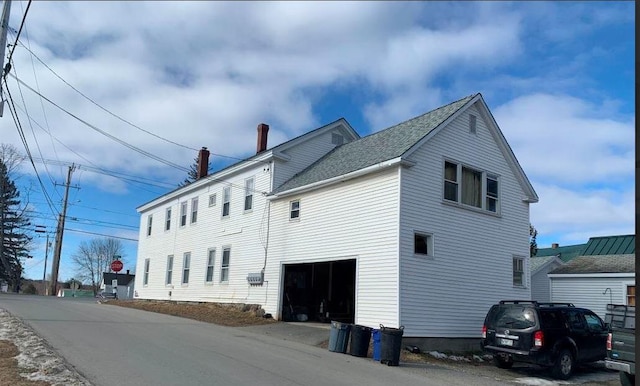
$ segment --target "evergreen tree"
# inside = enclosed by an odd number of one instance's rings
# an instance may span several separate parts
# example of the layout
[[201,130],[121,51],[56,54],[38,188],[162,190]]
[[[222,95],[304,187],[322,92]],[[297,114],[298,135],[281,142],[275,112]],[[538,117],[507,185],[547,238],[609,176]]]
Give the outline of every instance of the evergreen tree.
[[537,253],[538,249],[536,238],[538,233],[536,229],[530,223],[530,257],[534,257]]
[[26,206],[21,208],[20,194],[15,184],[10,178],[9,171],[4,161],[0,158],[0,280],[6,281],[8,285],[18,291],[23,268],[22,266],[21,259],[30,257],[28,253],[28,246],[31,238],[28,234],[29,219],[25,213]]
[[[190,167],[190,168],[184,181],[177,186],[181,187],[185,186],[197,180],[198,168],[198,157],[195,157],[194,162]],[[208,170],[212,169],[211,168],[211,163],[208,164]]]

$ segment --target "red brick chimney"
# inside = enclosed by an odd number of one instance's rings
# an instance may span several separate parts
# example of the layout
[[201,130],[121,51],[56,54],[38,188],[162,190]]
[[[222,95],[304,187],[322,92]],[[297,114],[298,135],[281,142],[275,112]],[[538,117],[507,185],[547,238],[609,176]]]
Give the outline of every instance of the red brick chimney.
[[267,140],[269,127],[267,124],[261,123],[257,126],[258,135],[257,138],[257,149],[256,154],[257,154],[266,150],[267,146]]
[[208,169],[209,157],[210,153],[205,146],[201,148],[203,149],[199,150],[198,159],[197,174],[196,179],[199,179],[207,176],[208,174]]

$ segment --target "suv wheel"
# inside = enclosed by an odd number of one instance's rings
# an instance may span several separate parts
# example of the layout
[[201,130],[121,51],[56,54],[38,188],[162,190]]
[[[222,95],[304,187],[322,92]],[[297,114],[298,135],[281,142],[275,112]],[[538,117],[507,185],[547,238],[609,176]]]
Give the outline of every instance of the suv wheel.
[[621,371],[619,375],[620,375],[620,381],[622,386],[633,386],[635,383],[635,375],[632,375]]
[[494,358],[494,364],[499,368],[506,369],[510,369],[513,365],[514,363],[512,359],[509,355],[499,354],[495,354],[493,360]]
[[558,356],[552,370],[554,377],[560,379],[564,380],[569,379],[573,370],[574,362],[573,356],[569,350],[563,349]]

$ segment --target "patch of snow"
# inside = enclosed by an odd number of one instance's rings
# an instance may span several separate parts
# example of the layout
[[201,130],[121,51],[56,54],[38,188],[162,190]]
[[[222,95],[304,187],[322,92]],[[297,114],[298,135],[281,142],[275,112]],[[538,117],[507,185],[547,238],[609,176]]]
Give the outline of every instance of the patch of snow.
[[38,336],[32,329],[27,326],[19,319],[11,315],[5,310],[0,308],[0,340],[7,340],[16,345],[20,353],[16,358],[19,366],[24,369],[33,370],[31,373],[23,375],[30,380],[47,382],[54,386],[91,386],[91,383],[74,370],[65,362],[63,358],[52,350],[43,339]]
[[518,378],[513,381],[516,383],[523,384],[529,386],[552,386],[567,385],[571,383],[564,381],[553,381],[537,378]]
[[428,353],[434,357],[440,359],[446,359],[447,357],[447,355],[436,351],[432,351]]

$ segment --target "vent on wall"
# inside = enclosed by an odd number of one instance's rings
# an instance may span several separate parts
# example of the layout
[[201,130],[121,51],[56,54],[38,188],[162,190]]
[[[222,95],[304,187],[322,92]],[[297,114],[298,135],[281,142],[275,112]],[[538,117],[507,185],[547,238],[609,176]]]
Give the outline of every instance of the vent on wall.
[[263,273],[249,273],[247,277],[247,282],[251,285],[262,285],[263,283]]
[[476,116],[474,115],[469,115],[469,125],[470,133],[472,134],[476,134]]
[[332,144],[337,145],[342,145],[344,141],[344,139],[342,135],[336,133],[332,133]]

